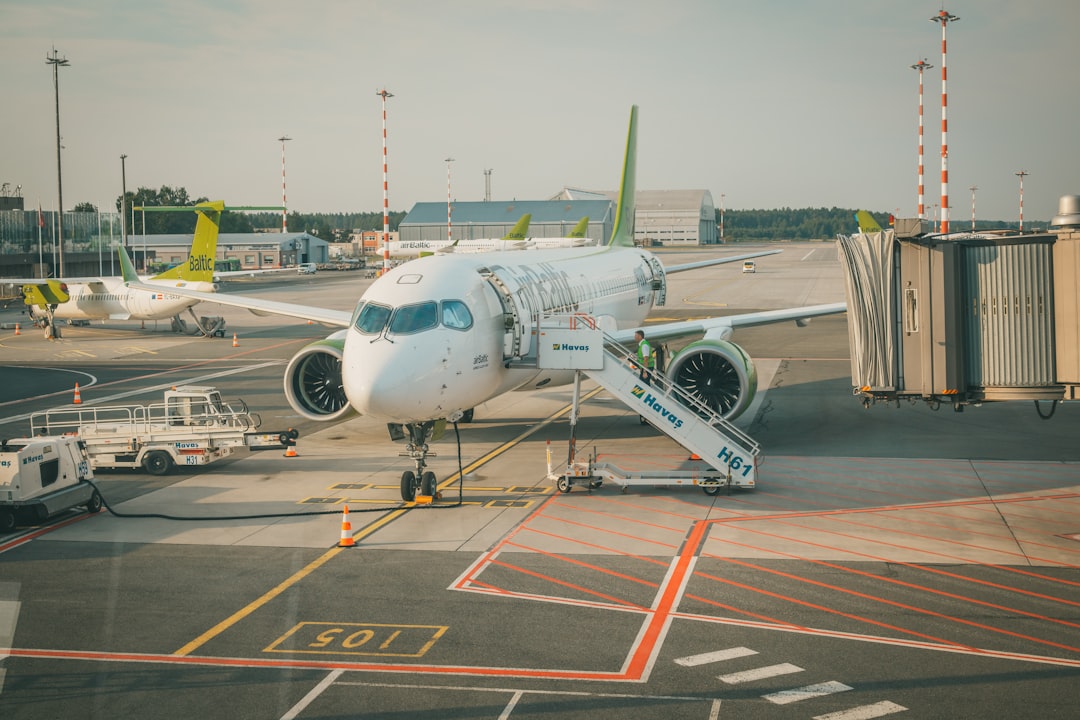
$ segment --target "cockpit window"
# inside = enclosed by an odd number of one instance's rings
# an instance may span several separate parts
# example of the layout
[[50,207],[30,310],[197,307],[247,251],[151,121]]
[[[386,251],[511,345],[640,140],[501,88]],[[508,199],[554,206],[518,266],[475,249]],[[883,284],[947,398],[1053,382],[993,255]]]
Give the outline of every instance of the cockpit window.
[[391,309],[388,307],[369,302],[362,307],[358,314],[354,325],[361,333],[377,335],[383,331],[391,314]]
[[462,301],[456,300],[446,300],[441,303],[442,311],[442,324],[448,328],[464,330],[470,328],[473,321],[472,316],[467,306]]
[[392,317],[389,330],[393,333],[404,334],[417,332],[437,326],[439,321],[436,302],[425,302],[414,305],[408,305],[397,308]]

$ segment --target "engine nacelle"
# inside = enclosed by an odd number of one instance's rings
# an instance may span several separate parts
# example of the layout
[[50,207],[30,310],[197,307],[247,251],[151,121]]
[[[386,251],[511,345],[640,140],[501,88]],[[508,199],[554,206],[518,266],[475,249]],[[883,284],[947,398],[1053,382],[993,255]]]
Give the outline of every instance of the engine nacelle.
[[749,407],[756,392],[757,382],[756,368],[748,354],[739,346],[726,340],[706,338],[688,345],[670,359],[666,372],[667,378],[729,421],[735,419]]
[[342,358],[346,331],[342,330],[305,347],[290,360],[284,375],[284,391],[291,408],[306,418],[318,421],[331,421],[339,419],[351,413],[352,409],[343,389],[342,370]]

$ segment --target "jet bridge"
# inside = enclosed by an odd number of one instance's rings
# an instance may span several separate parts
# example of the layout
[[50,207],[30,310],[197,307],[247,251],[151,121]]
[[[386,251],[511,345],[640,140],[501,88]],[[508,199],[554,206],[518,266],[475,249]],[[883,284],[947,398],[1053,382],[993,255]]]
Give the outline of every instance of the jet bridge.
[[1063,196],[1058,214],[1047,233],[988,231],[942,235],[925,234],[922,221],[898,221],[895,230],[838,237],[838,248],[845,272],[853,391],[867,407],[879,401],[924,400],[932,406],[951,405],[956,411],[988,401],[1021,400],[1050,403],[1051,413],[1059,401],[1080,399],[1080,322],[1080,196]]
[[585,374],[659,430],[670,437],[701,461],[704,470],[669,471],[662,473],[626,472],[609,463],[579,462],[574,456],[574,442],[572,433],[570,458],[564,472],[550,473],[561,491],[568,492],[575,483],[596,487],[603,478],[624,486],[637,485],[692,484],[701,486],[706,493],[715,494],[721,488],[755,488],[760,448],[753,439],[658,372],[654,372],[648,382],[642,380],[635,358],[601,329],[594,318],[583,315],[546,316],[538,324],[537,361],[539,368],[577,371],[571,425],[575,427],[580,391],[580,374]]

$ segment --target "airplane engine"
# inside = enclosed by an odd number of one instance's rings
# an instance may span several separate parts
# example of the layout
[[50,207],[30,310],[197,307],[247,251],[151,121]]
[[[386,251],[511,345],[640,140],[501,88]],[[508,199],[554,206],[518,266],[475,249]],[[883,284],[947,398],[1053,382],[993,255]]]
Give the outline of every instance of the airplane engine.
[[756,369],[750,357],[741,347],[727,340],[706,338],[688,345],[671,358],[666,371],[667,378],[729,421],[737,417],[749,407],[755,394],[757,385]]
[[339,419],[352,412],[349,402],[344,393],[342,377],[342,361],[345,331],[341,331],[305,347],[290,360],[284,375],[284,389],[287,400],[293,409],[306,418],[318,421],[330,421]]

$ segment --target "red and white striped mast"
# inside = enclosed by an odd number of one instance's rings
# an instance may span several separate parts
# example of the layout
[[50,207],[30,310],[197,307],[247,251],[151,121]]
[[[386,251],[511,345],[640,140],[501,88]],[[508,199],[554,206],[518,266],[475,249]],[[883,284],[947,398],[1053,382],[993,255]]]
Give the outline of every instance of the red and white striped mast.
[[1023,170],[1014,173],[1020,178],[1019,193],[1019,231],[1023,233],[1023,178],[1029,174]]
[[385,89],[376,92],[382,99],[382,142],[383,196],[383,263],[382,274],[388,273],[390,268],[388,189],[387,152],[387,136],[386,121],[387,117],[386,100],[394,95]]
[[277,139],[281,142],[282,150],[282,227],[281,232],[286,234],[287,230],[286,190],[286,164],[285,143],[292,139],[284,135]]
[[947,23],[959,20],[957,16],[953,15],[942,9],[937,16],[931,18],[930,20],[941,24],[942,34],[942,108],[941,117],[942,121],[941,142],[941,227],[940,232],[946,235],[949,231],[948,176],[947,109],[947,94],[946,29]]
[[976,229],[976,196],[977,186],[973,185],[970,186],[971,196],[971,231],[974,233]]
[[455,160],[451,157],[447,157],[445,160],[447,168],[447,242],[452,245],[452,212],[451,189],[451,168],[450,164]]
[[924,186],[924,111],[923,92],[924,88],[923,79],[924,70],[934,67],[924,59],[911,66],[919,72],[918,132],[918,180],[917,195],[918,219],[925,219]]

